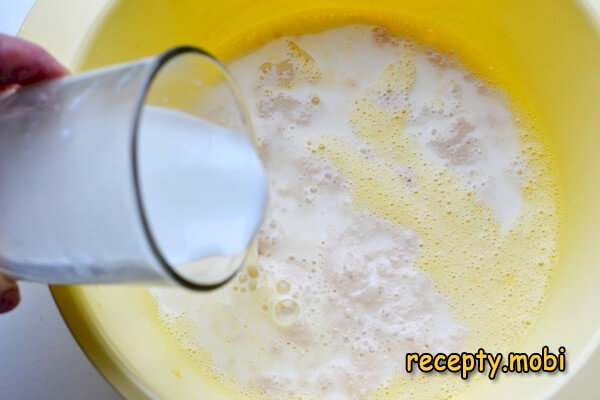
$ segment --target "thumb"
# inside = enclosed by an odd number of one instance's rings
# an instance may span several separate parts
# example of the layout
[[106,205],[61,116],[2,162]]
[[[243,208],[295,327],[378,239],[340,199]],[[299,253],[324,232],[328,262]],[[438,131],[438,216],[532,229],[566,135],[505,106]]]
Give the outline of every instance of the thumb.
[[13,309],[19,304],[20,298],[19,289],[15,281],[1,274],[0,275],[0,313],[4,313],[9,311]]
[[0,86],[6,86],[14,84],[25,85],[48,79],[65,75],[68,71],[46,51],[37,45],[18,38],[0,34]]

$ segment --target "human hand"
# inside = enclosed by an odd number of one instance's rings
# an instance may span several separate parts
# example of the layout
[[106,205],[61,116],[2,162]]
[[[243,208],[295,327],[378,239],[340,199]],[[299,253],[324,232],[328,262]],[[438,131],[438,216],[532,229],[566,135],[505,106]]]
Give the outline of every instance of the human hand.
[[[67,74],[68,70],[53,58],[50,54],[40,47],[32,43],[10,36],[0,34],[0,92]],[[8,312],[17,306],[20,300],[19,288],[14,280],[0,274],[0,313]]]

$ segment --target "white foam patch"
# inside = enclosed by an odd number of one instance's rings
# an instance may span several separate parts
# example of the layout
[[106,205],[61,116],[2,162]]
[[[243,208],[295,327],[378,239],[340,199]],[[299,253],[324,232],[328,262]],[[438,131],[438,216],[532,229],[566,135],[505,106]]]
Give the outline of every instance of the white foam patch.
[[514,223],[519,214],[521,202],[520,186],[523,173],[524,163],[518,159],[519,149],[516,141],[517,129],[513,116],[507,106],[507,101],[499,94],[460,68],[442,68],[432,61],[432,53],[418,53],[415,58],[416,67],[418,72],[413,89],[408,96],[409,109],[411,113],[406,130],[416,135],[422,146],[430,157],[438,160],[450,169],[459,172],[473,189],[489,207],[495,211],[502,226],[506,228]]

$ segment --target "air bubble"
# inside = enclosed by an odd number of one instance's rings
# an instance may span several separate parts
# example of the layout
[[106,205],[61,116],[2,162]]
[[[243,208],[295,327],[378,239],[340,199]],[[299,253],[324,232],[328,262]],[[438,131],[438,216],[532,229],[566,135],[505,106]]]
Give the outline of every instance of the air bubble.
[[289,326],[296,322],[300,314],[300,307],[296,301],[292,298],[286,298],[280,300],[275,304],[273,314],[275,320],[279,325],[284,326]]
[[257,285],[256,281],[251,281],[248,286],[248,290],[251,292],[255,291],[255,290],[257,286]]
[[259,271],[258,273],[258,268],[255,266],[249,266],[247,269],[247,273],[250,278],[254,279],[258,277]]
[[287,294],[290,290],[290,285],[287,281],[283,280],[279,280],[276,284],[276,289],[278,293],[283,294]]

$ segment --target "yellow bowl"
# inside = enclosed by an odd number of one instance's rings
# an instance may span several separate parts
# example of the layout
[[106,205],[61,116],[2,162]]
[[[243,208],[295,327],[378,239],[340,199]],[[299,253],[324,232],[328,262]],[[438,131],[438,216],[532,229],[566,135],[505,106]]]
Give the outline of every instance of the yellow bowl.
[[[202,47],[225,59],[257,46],[275,35],[313,31],[332,25],[358,21],[388,25],[400,34],[409,34],[419,41],[447,49],[458,48],[462,60],[487,78],[508,89],[513,99],[534,115],[558,159],[563,216],[560,238],[560,261],[540,317],[519,349],[533,351],[546,344],[555,349],[560,345],[567,347],[568,372],[563,374],[509,376],[491,384],[479,385],[464,398],[600,398],[600,390],[593,378],[600,365],[600,354],[595,354],[600,338],[600,289],[600,252],[597,241],[600,218],[600,164],[597,156],[600,149],[600,45],[598,2],[530,0],[449,1],[437,0],[314,0],[292,1],[269,0],[177,1],[38,0],[20,34],[47,47],[75,71],[156,53],[174,45],[190,44]],[[88,286],[84,287],[53,287],[54,296],[75,337],[101,372],[125,397],[195,398],[218,399],[232,396],[227,387],[209,382],[183,351],[173,343],[155,315],[151,301],[142,288]]]

